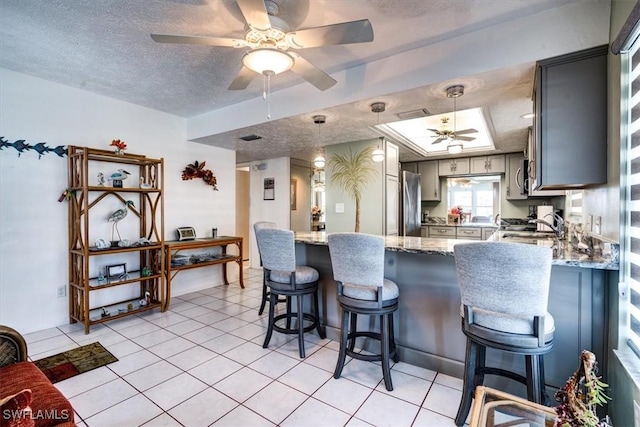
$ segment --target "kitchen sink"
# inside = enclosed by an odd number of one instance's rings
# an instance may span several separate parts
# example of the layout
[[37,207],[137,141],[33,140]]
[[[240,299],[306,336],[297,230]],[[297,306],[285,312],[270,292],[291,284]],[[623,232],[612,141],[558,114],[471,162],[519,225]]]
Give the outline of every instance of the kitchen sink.
[[526,238],[543,239],[548,238],[552,239],[555,238],[555,234],[551,233],[540,232],[532,231],[509,231],[502,234],[502,238]]

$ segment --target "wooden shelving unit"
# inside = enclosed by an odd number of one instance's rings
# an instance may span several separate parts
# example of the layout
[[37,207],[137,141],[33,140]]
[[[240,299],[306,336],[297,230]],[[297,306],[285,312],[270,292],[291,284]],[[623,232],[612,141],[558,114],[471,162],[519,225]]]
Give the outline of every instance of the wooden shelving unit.
[[[71,323],[80,322],[84,324],[85,333],[89,333],[92,325],[165,306],[166,291],[164,279],[163,242],[164,230],[164,160],[148,158],[142,155],[119,154],[109,151],[69,145],[68,152],[69,249],[69,315]],[[128,216],[135,217],[139,225],[139,236],[147,239],[149,243],[134,244],[127,247],[96,248],[93,243],[102,236],[91,236],[90,225],[93,221],[105,221],[105,219],[91,218],[91,211],[106,200],[112,198],[120,200],[124,206],[127,200],[134,200],[134,206],[129,208]],[[91,270],[101,269],[92,260],[110,255],[132,256],[136,254],[140,268],[148,267],[150,271],[148,276],[143,275],[140,270],[128,272],[128,276],[118,280],[112,279],[105,282],[97,279],[104,272]],[[138,181],[128,182],[124,188],[110,187],[108,182],[102,186],[91,183],[93,172],[104,166],[116,168],[136,168],[138,176],[151,188],[138,188]],[[121,286],[138,286],[138,297],[125,299],[98,306],[92,304],[92,296],[95,292],[108,293]],[[146,304],[139,304],[142,299]]]

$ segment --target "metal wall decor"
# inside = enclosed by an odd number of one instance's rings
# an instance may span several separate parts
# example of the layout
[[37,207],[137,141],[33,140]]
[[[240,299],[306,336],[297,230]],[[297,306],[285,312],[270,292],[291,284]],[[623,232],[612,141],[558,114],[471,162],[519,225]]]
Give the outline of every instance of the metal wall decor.
[[18,157],[20,157],[22,153],[26,152],[33,151],[37,152],[39,156],[39,160],[43,155],[50,153],[55,153],[60,157],[64,157],[67,153],[67,148],[61,145],[54,148],[48,147],[45,142],[41,142],[34,145],[31,145],[25,142],[25,140],[16,140],[15,142],[11,143],[6,139],[0,135],[0,150],[10,147],[15,148],[18,152]]

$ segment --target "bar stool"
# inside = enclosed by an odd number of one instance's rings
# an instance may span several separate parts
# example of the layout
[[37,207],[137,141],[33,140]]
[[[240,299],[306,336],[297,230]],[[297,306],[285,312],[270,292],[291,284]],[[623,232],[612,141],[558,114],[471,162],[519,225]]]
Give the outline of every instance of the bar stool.
[[[267,228],[255,230],[259,250],[261,254],[266,285],[269,287],[269,305],[268,328],[263,347],[267,348],[274,330],[282,333],[298,335],[299,353],[301,358],[305,358],[304,333],[316,329],[321,338],[325,338],[325,334],[320,325],[319,319],[318,288],[319,273],[312,267],[296,265],[294,235],[293,231]],[[288,303],[286,313],[275,316],[275,306],[280,296],[288,298],[295,297],[297,301],[297,312],[292,312]],[[312,296],[315,314],[304,313],[303,306],[303,298],[306,294]],[[283,319],[286,319],[286,327],[281,327],[275,323]],[[291,328],[292,319],[297,319],[297,327]],[[305,328],[305,320],[309,323]]]
[[[393,320],[393,314],[398,308],[399,288],[393,281],[384,278],[384,241],[382,237],[358,233],[334,233],[327,236],[334,279],[337,286],[337,299],[342,310],[342,319],[340,335],[340,347],[339,356],[334,374],[335,379],[340,378],[347,355],[356,359],[368,361],[381,361],[384,381],[387,390],[393,391],[389,360],[399,361],[395,346]],[[357,337],[366,337],[380,341],[381,349],[380,354],[368,355],[354,352],[355,342]],[[357,330],[357,315],[378,316],[380,323],[380,332]]]
[[[461,243],[454,246],[454,255],[458,282],[460,287],[462,303],[461,311],[463,332],[467,338],[462,397],[455,421],[457,426],[463,426],[469,412],[475,387],[483,384],[485,374],[500,375],[526,384],[528,400],[543,404],[547,399],[545,389],[543,355],[553,350],[554,319],[547,311],[552,255],[552,248],[526,244],[489,242],[472,243]],[[484,366],[487,347],[525,356],[526,376],[500,368]]]
[[[263,269],[263,284],[261,305],[259,311],[259,315],[263,314],[269,292],[266,282],[266,273]],[[254,232],[257,240],[257,230],[267,228],[272,229],[276,228],[276,224],[274,222],[263,221],[254,223]],[[258,245],[258,249],[260,258],[260,264],[262,267],[262,256]],[[284,302],[284,300],[280,300],[277,302]]]

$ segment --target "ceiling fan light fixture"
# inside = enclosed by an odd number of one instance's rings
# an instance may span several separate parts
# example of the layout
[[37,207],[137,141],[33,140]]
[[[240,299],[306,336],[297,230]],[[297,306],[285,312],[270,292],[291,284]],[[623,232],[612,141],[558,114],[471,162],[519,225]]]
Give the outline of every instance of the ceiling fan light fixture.
[[287,53],[281,50],[270,48],[258,48],[249,51],[243,56],[242,61],[244,66],[257,73],[265,75],[277,75],[292,68],[295,62],[293,57]]

